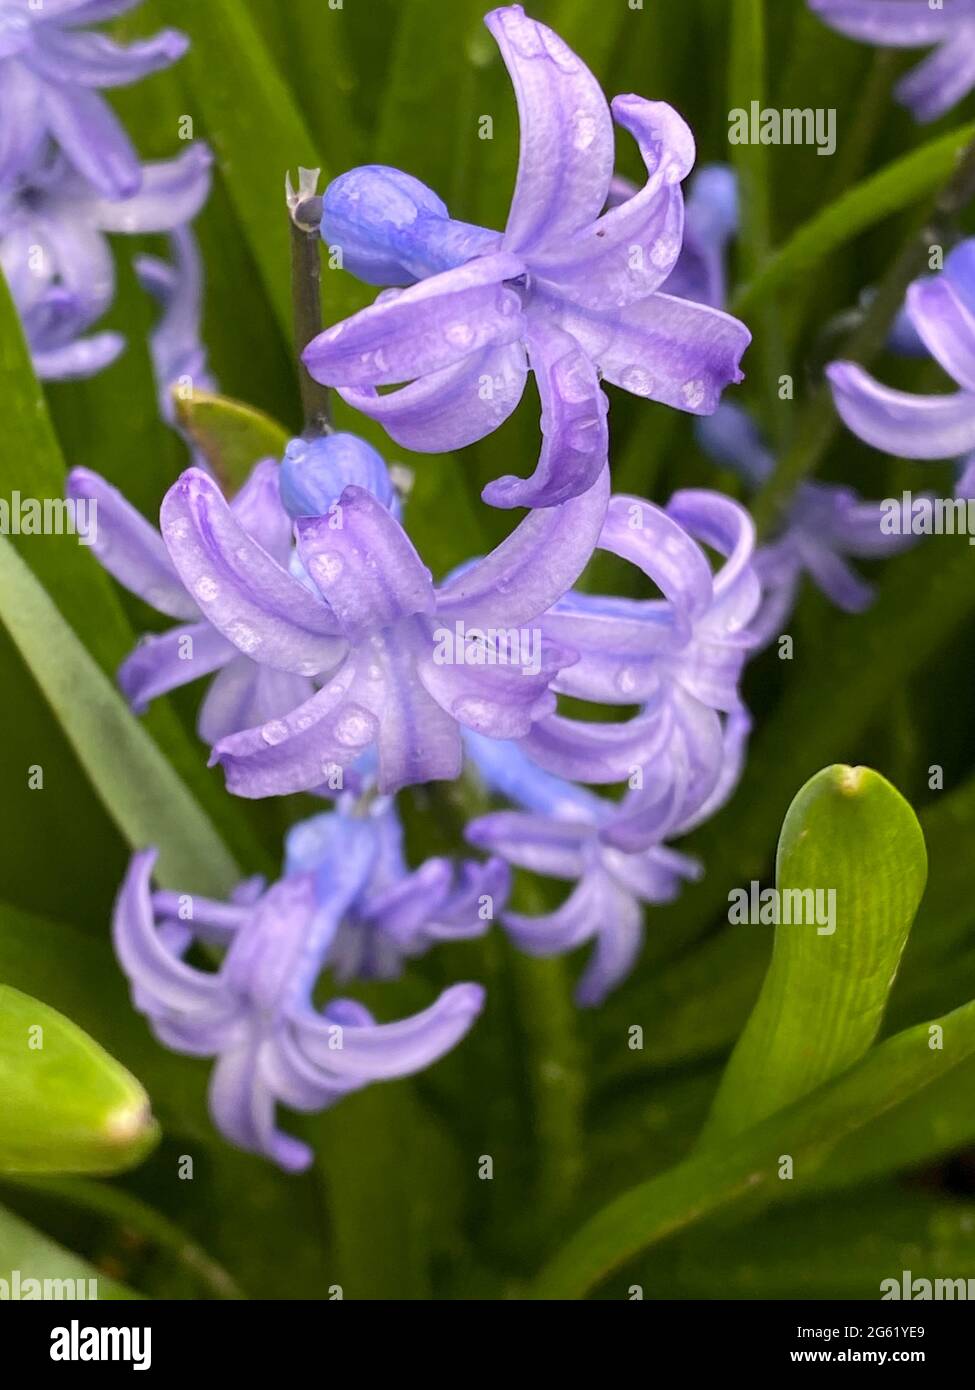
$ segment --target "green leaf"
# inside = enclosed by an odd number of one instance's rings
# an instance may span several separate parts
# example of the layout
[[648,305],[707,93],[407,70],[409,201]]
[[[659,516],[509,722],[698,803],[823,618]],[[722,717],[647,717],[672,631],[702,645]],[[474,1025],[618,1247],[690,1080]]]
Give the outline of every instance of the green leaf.
[[[626,1192],[597,1213],[562,1248],[538,1277],[533,1294],[540,1298],[580,1297],[621,1265],[664,1238],[747,1199],[759,1206],[796,1195],[796,1183],[812,1182],[828,1165],[837,1166],[840,1141],[858,1134],[903,1103],[920,1097],[975,1056],[975,1001],[929,1025],[923,1024],[883,1042],[843,1075],[763,1122],[718,1144],[703,1146],[677,1167]],[[795,1182],[783,1182],[779,1176],[779,1159],[785,1153],[793,1158]],[[931,1025],[943,1029],[943,1048],[931,1048]]]
[[160,848],[159,879],[175,888],[217,897],[229,891],[242,875],[209,818],[62,617],[41,585],[7,539],[0,537],[0,617],[42,689],[102,801],[133,849],[156,845]]
[[865,230],[925,197],[951,176],[960,154],[975,136],[975,124],[968,124],[932,140],[859,183],[799,228],[771,257],[734,299],[730,310],[737,315],[746,314],[771,294],[813,271],[823,260]]
[[[91,1291],[97,1289],[96,1297],[100,1300],[131,1300],[141,1297],[116,1281],[104,1275],[85,1260],[59,1245],[5,1208],[0,1207],[0,1246],[7,1280],[19,1279],[20,1297],[43,1297],[47,1288],[47,1298],[62,1299],[70,1295],[62,1280],[72,1280],[83,1286],[79,1295],[77,1284],[71,1292],[86,1299]],[[39,1280],[40,1289],[26,1285],[27,1280]]]
[[269,416],[249,405],[223,396],[195,391],[191,397],[184,399],[176,393],[174,397],[179,420],[209,464],[225,492],[232,494],[242,486],[256,463],[268,457],[280,460],[291,436],[285,428]]
[[152,1116],[147,1095],[138,1081],[75,1024],[37,999],[0,984],[0,1171],[15,1173],[47,1173],[118,1172],[141,1161],[158,1141],[158,1128]]
[[[923,836],[911,807],[885,779],[869,769],[835,766],[818,773],[799,791],[785,818],[778,846],[776,884],[782,916],[795,902],[800,920],[782,921],[775,930],[772,959],[762,991],[729,1062],[701,1143],[744,1130],[815,1089],[855,1063],[873,1043],[925,883],[927,863]],[[733,927],[740,932],[757,929],[755,923]]]

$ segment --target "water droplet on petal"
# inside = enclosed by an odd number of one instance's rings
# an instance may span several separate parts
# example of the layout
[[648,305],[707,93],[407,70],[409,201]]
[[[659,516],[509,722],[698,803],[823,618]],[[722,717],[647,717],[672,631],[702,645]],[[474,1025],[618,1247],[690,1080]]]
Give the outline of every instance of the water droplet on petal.
[[251,653],[260,645],[261,639],[259,634],[251,627],[245,623],[236,621],[227,626],[226,636],[245,654]]
[[654,382],[650,373],[644,368],[638,365],[630,365],[623,370],[620,377],[620,385],[626,390],[638,396],[646,397],[651,395],[654,388]]
[[369,742],[372,734],[372,723],[362,711],[350,710],[337,721],[334,727],[334,736],[337,742],[346,747],[359,747]]
[[311,569],[314,576],[326,584],[334,583],[343,572],[343,562],[340,556],[331,552],[324,552],[312,558]]
[[681,389],[681,396],[690,409],[697,409],[704,401],[706,392],[704,382],[696,378],[684,384]]
[[264,725],[261,730],[261,736],[265,743],[271,746],[276,746],[289,737],[289,730],[287,724],[280,720],[274,720]]
[[573,144],[576,150],[583,151],[588,149],[596,138],[597,130],[597,123],[595,117],[588,111],[577,111],[574,116]]
[[616,676],[615,684],[619,691],[624,694],[631,694],[634,690],[637,684],[635,674],[632,668],[624,667]]
[[469,346],[474,338],[474,331],[468,323],[459,322],[446,327],[444,335],[446,340],[454,346],[463,347]]
[[215,600],[219,592],[219,588],[212,576],[204,575],[196,582],[194,591],[198,599],[202,602],[206,603]]

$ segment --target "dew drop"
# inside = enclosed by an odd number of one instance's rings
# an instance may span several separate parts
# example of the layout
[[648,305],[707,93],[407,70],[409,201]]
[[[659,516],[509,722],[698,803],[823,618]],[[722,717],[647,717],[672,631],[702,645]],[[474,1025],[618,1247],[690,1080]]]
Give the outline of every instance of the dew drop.
[[446,327],[444,334],[446,340],[454,346],[463,347],[469,346],[474,338],[474,331],[468,323],[459,322]]
[[681,389],[681,395],[686,404],[692,409],[698,408],[703,402],[705,398],[705,386],[702,380],[696,379],[684,384]]
[[370,739],[372,730],[370,721],[363,713],[356,711],[349,711],[336,722],[334,729],[334,735],[337,742],[346,747],[357,747],[367,743]]
[[333,583],[341,576],[343,569],[343,563],[340,556],[332,552],[324,552],[312,558],[311,569],[316,578],[327,584]]
[[219,592],[219,588],[216,582],[211,576],[205,575],[200,578],[196,583],[194,592],[200,601],[206,603],[215,600]]
[[584,151],[591,146],[596,137],[597,131],[597,123],[595,118],[591,113],[584,111],[575,112],[574,121],[573,143],[575,150]]
[[638,396],[645,397],[650,396],[654,387],[654,382],[650,373],[644,368],[638,365],[630,365],[624,369],[620,377],[620,384],[626,390]]
[[264,725],[261,730],[261,737],[268,746],[276,746],[289,737],[289,728],[282,720],[274,720]]

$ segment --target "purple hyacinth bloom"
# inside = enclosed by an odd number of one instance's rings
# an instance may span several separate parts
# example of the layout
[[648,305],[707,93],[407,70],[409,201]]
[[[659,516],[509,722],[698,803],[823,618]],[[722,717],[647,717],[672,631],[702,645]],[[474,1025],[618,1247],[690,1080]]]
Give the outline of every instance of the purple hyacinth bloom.
[[516,945],[528,954],[543,956],[562,954],[591,941],[596,946],[576,989],[576,1001],[583,1006],[596,1006],[630,973],[643,942],[643,904],[670,902],[678,895],[682,881],[700,878],[699,863],[660,844],[634,853],[625,853],[602,840],[600,831],[613,820],[617,805],[536,767],[517,745],[468,735],[467,748],[485,783],[525,809],[486,814],[469,823],[466,833],[471,843],[529,871],[575,884],[565,902],[554,912],[537,917],[505,911],[502,921]]
[[837,31],[849,37],[884,47],[905,48],[937,45],[933,53],[899,82],[894,91],[900,103],[910,109],[918,122],[930,122],[944,114],[975,87],[975,2],[969,0],[846,0],[809,0],[811,10]]
[[[698,489],[675,493],[665,510],[634,497],[613,496],[597,545],[639,567],[662,593],[658,599],[625,599],[570,593],[552,607],[541,623],[545,635],[576,650],[579,660],[559,673],[552,686],[558,693],[597,703],[640,706],[638,714],[622,722],[592,723],[554,713],[538,721],[519,744],[536,764],[566,780],[599,783],[627,782],[630,788],[602,835],[606,842],[633,853],[687,828],[723,787],[728,766],[739,762],[746,727],[738,687],[742,670],[754,641],[749,631],[761,594],[753,564],[754,528],[746,511],[726,496]],[[726,558],[714,576],[702,542]]]
[[29,179],[0,195],[0,262],[22,321],[38,375],[44,379],[65,379],[90,376],[114,360],[125,343],[116,332],[84,336],[111,305],[115,291],[115,267],[106,233],[169,232],[196,215],[209,193],[212,157],[206,147],[197,143],[173,160],[148,163],[141,170],[141,191],[120,201],[106,198],[58,157],[34,172]]
[[378,754],[378,789],[386,794],[406,785],[460,775],[462,727],[500,738],[518,738],[556,705],[549,682],[575,655],[543,637],[536,620],[576,581],[591,556],[608,504],[608,469],[587,493],[559,507],[532,512],[499,547],[437,588],[396,518],[363,487],[347,486],[331,514],[294,522],[301,573],[296,575],[250,537],[209,476],[189,469],[166,496],[161,513],[163,539],[184,585],[200,604],[214,628],[256,662],[318,682],[322,688],[290,712],[223,739],[214,747],[213,760],[223,765],[230,790],[249,798],[315,788],[334,767],[346,767],[372,747]]
[[[491,482],[482,495],[496,507],[551,506],[582,493],[596,480],[608,457],[607,402],[601,381],[695,414],[710,413],[727,384],[741,380],[739,360],[751,337],[743,323],[720,311],[660,292],[682,249],[683,202],[680,184],[694,163],[694,141],[686,123],[670,106],[631,95],[618,96],[609,107],[593,75],[557,35],[513,5],[493,11],[485,18],[513,81],[522,125],[517,181],[504,233],[453,221],[433,191],[397,170],[374,166],[352,170],[329,185],[324,198],[322,236],[342,250],[345,267],[368,283],[390,285],[374,305],[325,331],[304,352],[309,372],[380,423],[397,443],[422,453],[458,449],[490,434],[515,410],[532,368],[541,398],[543,445],[537,468],[528,481],[511,475]],[[647,183],[638,193],[605,212],[614,163],[613,118],[635,137],[647,168]],[[400,390],[380,394],[379,388],[403,383]]]
[[414,872],[408,869],[404,853],[402,824],[389,797],[373,802],[366,817],[355,821],[350,833],[350,797],[341,798],[336,811],[325,812],[293,827],[286,839],[285,875],[313,873],[319,894],[328,895],[337,862],[345,853],[349,834],[372,837],[372,857],[369,872],[355,900],[349,904],[330,941],[325,963],[340,983],[354,978],[384,980],[399,977],[405,961],[423,954],[436,944],[482,937],[505,905],[510,887],[510,873],[502,859],[494,858],[485,863],[465,861],[458,865],[444,857],[430,858]]
[[[902,521],[897,531],[883,526],[885,507],[880,501],[865,501],[850,487],[810,481],[798,486],[779,534],[756,550],[753,564],[762,586],[762,603],[749,628],[759,650],[782,633],[793,610],[802,578],[806,575],[842,612],[861,613],[873,602],[875,591],[848,562],[848,558],[885,558],[907,549],[917,539],[910,534],[909,511],[901,505]],[[755,487],[768,479],[775,463],[751,417],[738,407],[723,403],[713,417],[698,423],[697,436],[702,448],[718,462],[731,467]]]
[[908,315],[925,347],[961,389],[952,394],[918,395],[885,387],[857,364],[845,361],[832,362],[826,370],[836,408],[847,427],[862,440],[893,456],[920,459],[947,459],[975,449],[975,239],[968,239],[954,248],[947,258],[942,274],[917,280],[909,287],[906,304]]
[[203,286],[203,268],[197,240],[189,226],[180,226],[169,237],[172,259],[168,261],[154,256],[144,255],[136,258],[135,268],[140,284],[162,307],[162,315],[149,340],[161,415],[171,425],[177,425],[173,388],[187,388],[192,391],[215,392],[218,384],[209,369],[201,332]]
[[[277,1104],[305,1113],[319,1111],[370,1082],[410,1075],[436,1062],[466,1034],[483,1006],[484,990],[477,984],[461,984],[445,990],[430,1008],[395,1023],[379,1024],[361,1004],[341,998],[318,1010],[312,994],[339,931],[368,888],[376,858],[376,839],[370,820],[336,816],[327,851],[314,870],[292,872],[265,890],[259,880],[243,884],[228,904],[151,889],[155,851],[135,854],[114,909],[113,936],[116,954],[130,982],[134,1003],[163,1043],[179,1053],[216,1058],[209,1089],[210,1114],[221,1133],[239,1148],[264,1155],[289,1172],[306,1170],[314,1156],[306,1145],[276,1128]],[[194,941],[224,952],[215,971],[199,969],[184,958]],[[401,920],[394,906],[385,911],[395,930]],[[431,921],[435,936],[439,921],[435,907]]]
[[280,480],[281,502],[292,519],[333,515],[345,487],[352,485],[366,489],[398,520],[402,509],[388,467],[378,452],[362,438],[345,432],[334,432],[309,440],[294,438],[287,447],[281,465]]
[[185,53],[189,41],[178,31],[166,29],[152,37],[123,47],[103,33],[83,31],[83,26],[109,20],[137,6],[138,0],[7,0],[0,0],[0,188],[28,172],[44,154],[45,143],[53,141],[82,177],[109,199],[125,199],[140,190],[143,169],[125,130],[99,89],[129,85],[171,64]]
[[[201,677],[218,673],[200,709],[197,728],[202,739],[211,745],[229,733],[280,716],[309,697],[313,686],[304,674],[259,663],[247,654],[250,640],[238,629],[235,643],[209,622],[204,607],[188,592],[171,561],[159,532],[106,481],[87,469],[77,468],[68,475],[66,493],[72,499],[85,498],[97,503],[96,556],[117,581],[156,610],[178,620],[178,625],[162,634],[145,637],[119,669],[119,684],[135,710],[141,712],[158,696]],[[278,467],[272,459],[260,462],[228,508],[241,532],[269,564],[288,565],[292,548],[290,519],[281,506],[278,490]]]

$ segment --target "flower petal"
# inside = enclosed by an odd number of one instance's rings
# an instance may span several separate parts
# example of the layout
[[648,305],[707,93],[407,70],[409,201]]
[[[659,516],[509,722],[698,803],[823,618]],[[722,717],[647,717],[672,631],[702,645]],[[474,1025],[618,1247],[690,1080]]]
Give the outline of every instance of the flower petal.
[[968,95],[975,83],[975,24],[968,23],[959,26],[955,35],[932,52],[923,62],[901,79],[895,88],[896,99],[910,109],[916,120],[926,123],[937,119]]
[[541,398],[543,447],[535,471],[527,481],[508,474],[485,486],[482,495],[488,504],[500,507],[551,507],[583,494],[595,484],[605,470],[608,460],[607,400],[592,362],[572,337],[555,326],[529,318],[528,353]]
[[444,452],[462,448],[489,435],[509,417],[522,397],[527,376],[527,355],[521,342],[490,347],[382,396],[373,388],[341,387],[338,392],[349,405],[381,424],[392,439],[405,448],[418,452]]
[[527,755],[544,769],[566,779],[601,784],[626,781],[636,769],[652,761],[665,746],[672,729],[672,716],[664,704],[626,722],[591,723],[555,715],[535,723],[530,732],[520,743]]
[[169,66],[183,56],[189,47],[189,41],[185,35],[173,29],[163,29],[151,37],[122,46],[101,32],[80,32],[51,27],[44,34],[43,41],[31,48],[29,58],[31,67],[46,80],[99,88],[129,85]]
[[142,179],[142,171],[138,156],[122,124],[104,98],[95,91],[48,81],[42,90],[45,116],[52,135],[76,169],[108,198],[125,199],[138,192]]
[[490,555],[473,562],[437,590],[437,614],[444,621],[462,620],[470,627],[512,627],[534,620],[567,592],[588,564],[605,519],[609,495],[609,469],[605,469],[585,493],[557,506],[534,509]]
[[328,516],[299,518],[295,526],[300,559],[334,615],[342,632],[353,644],[416,613],[430,612],[435,605],[432,578],[400,524],[376,498],[365,489],[351,484],[342,494],[335,510]]
[[468,1031],[483,1007],[485,990],[477,984],[458,984],[444,991],[428,1009],[393,1024],[342,1025],[341,1047],[334,1047],[334,1025],[328,1022],[329,1011],[320,1019],[303,1020],[296,1025],[295,1032],[302,1050],[327,1074],[364,1083],[371,1080],[391,1079],[412,1074],[432,1064],[453,1048]]
[[738,363],[752,336],[741,321],[718,310],[656,292],[618,311],[598,313],[565,303],[549,305],[555,320],[575,337],[609,382],[630,392],[697,415],[710,414],[716,409],[725,386],[743,379]]
[[505,245],[514,251],[523,252],[554,244],[594,221],[605,204],[613,171],[614,141],[610,112],[598,81],[555,32],[525,15],[519,4],[489,12],[484,21],[497,43],[515,89],[520,121],[520,153],[517,179],[505,233]]
[[410,381],[447,367],[488,346],[511,343],[523,336],[523,324],[519,295],[504,284],[524,274],[524,264],[512,255],[498,253],[431,277],[400,292],[389,292],[369,307],[324,331],[307,346],[301,358],[313,378],[328,385],[372,387]]
[[539,815],[513,811],[488,813],[468,823],[465,832],[466,839],[476,847],[501,856],[510,863],[536,873],[559,879],[574,880],[584,872],[586,861],[586,847],[593,841],[593,830],[586,824],[569,824]]
[[128,234],[168,232],[174,231],[193,220],[208,198],[211,184],[213,155],[203,142],[196,142],[176,158],[143,164],[139,191],[122,200],[107,198],[93,199],[89,205],[91,216],[101,230]]
[[495,639],[488,630],[482,645],[486,658],[484,662],[467,664],[472,650],[467,648],[451,662],[439,662],[437,652],[428,648],[417,659],[417,672],[424,686],[440,707],[465,727],[492,738],[513,739],[526,735],[534,721],[552,713],[556,703],[548,688],[556,672],[574,660],[574,654],[543,639],[539,629],[499,633]]
[[158,611],[177,619],[199,619],[200,612],[177,573],[159,533],[123,496],[121,492],[95,473],[83,468],[75,468],[68,475],[65,488],[66,496],[76,503],[82,500],[90,501],[97,519],[96,536],[92,548],[99,561],[118,582]]
[[907,292],[907,306],[913,324],[926,347],[949,375],[966,391],[975,391],[975,317],[955,290],[948,275],[921,279],[910,285]]
[[233,659],[225,665],[211,685],[199,711],[197,729],[202,740],[212,746],[227,736],[257,725],[262,725],[291,711],[308,700],[314,692],[312,684],[307,678],[259,665],[233,650]]
[[936,42],[946,37],[952,17],[948,11],[911,0],[809,0],[810,8],[829,25],[847,36],[877,45],[913,47]]
[[242,527],[213,480],[200,469],[190,468],[167,493],[161,508],[162,534],[174,564],[184,583],[200,604],[208,620],[245,654],[280,669],[306,676],[335,668],[347,648],[328,609],[297,579],[284,570]]
[[208,623],[200,622],[143,638],[118,669],[118,684],[136,714],[144,712],[155,698],[227,666],[237,657],[237,650]]
[[36,79],[22,63],[9,60],[3,63],[0,85],[0,187],[9,188],[17,177],[31,168],[45,134],[40,87]]
[[632,95],[614,98],[612,109],[616,120],[636,137],[649,176],[643,189],[609,211],[565,244],[532,257],[532,271],[546,280],[560,294],[581,305],[598,310],[612,310],[642,298],[660,287],[674,268],[681,250],[685,208],[680,183],[692,167],[696,151],[690,128],[671,106]]
[[831,363],[826,370],[837,412],[852,432],[874,447],[897,457],[938,459],[954,457],[975,447],[975,395],[964,391],[949,395],[916,395],[884,387],[854,362]]

